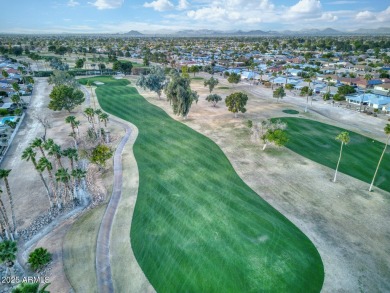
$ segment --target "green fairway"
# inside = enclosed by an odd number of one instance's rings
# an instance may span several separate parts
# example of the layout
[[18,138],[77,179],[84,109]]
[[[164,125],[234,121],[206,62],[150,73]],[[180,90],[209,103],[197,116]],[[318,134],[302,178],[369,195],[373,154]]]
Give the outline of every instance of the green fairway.
[[[124,80],[116,80],[104,78],[94,78],[106,84],[97,87],[96,93],[102,108],[106,111],[135,124],[140,131],[134,147],[134,152],[139,170],[139,185],[138,196],[132,221],[131,242],[136,258],[148,279],[158,292],[296,292],[317,292],[321,290],[324,278],[324,269],[319,253],[311,242],[301,231],[254,192],[241,180],[222,151],[214,142],[183,124],[172,119],[161,109],[147,102],[135,89],[124,85]],[[80,80],[85,84],[87,80]]]
[[[340,147],[340,142],[334,138],[342,131],[347,130],[311,120],[296,118],[279,118],[288,124],[287,130],[289,141],[286,147],[303,156],[328,167],[335,169],[339,155]],[[348,131],[350,135],[350,143],[344,147],[342,158],[339,169],[342,172],[368,183],[370,183],[379,159],[384,147],[384,144],[370,138]],[[388,149],[384,157],[374,184],[382,189],[390,192],[390,149]]]

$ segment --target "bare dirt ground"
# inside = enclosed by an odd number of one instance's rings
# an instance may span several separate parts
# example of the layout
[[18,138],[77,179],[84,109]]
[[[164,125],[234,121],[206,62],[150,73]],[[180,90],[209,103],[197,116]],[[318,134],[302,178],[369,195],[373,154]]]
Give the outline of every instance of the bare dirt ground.
[[[34,90],[26,116],[1,166],[4,169],[12,169],[9,177],[9,181],[15,204],[15,212],[18,229],[22,229],[28,227],[35,218],[46,211],[49,207],[46,192],[32,163],[21,160],[21,156],[24,149],[37,137],[41,137],[45,130],[37,120],[35,116],[46,117],[50,122],[51,126],[47,133],[47,137],[52,139],[64,149],[68,147],[74,147],[74,141],[69,135],[71,131],[70,125],[63,122],[68,115],[74,115],[81,122],[80,133],[85,133],[88,123],[86,117],[81,113],[86,106],[81,106],[77,108],[70,114],[66,111],[62,112],[54,112],[47,107],[52,86],[48,85],[47,78],[36,78]],[[53,254],[53,261],[51,265],[50,282],[51,282],[50,291],[55,292],[69,292],[71,287],[64,273],[62,244],[68,231],[75,219],[76,218],[72,217],[59,225],[36,243],[35,247],[41,246],[46,248]],[[107,171],[100,175],[101,178],[95,182],[96,187],[103,192],[102,196],[107,197],[112,180],[112,174],[109,170],[113,165],[108,164]],[[109,123],[108,126],[113,142],[117,141],[121,134],[121,129],[116,128]],[[69,161],[64,157],[63,163],[66,168],[69,168]],[[40,157],[39,151],[37,156]]]
[[225,153],[242,179],[255,191],[300,228],[313,242],[319,251],[325,265],[325,279],[322,292],[390,292],[390,250],[388,246],[390,242],[390,193],[377,189],[373,193],[368,193],[368,184],[343,174],[339,178],[337,183],[332,183],[333,170],[306,159],[285,148],[268,148],[263,152],[260,145],[250,141],[250,132],[244,123],[249,119],[256,121],[265,118],[287,116],[282,109],[297,109],[301,114],[293,116],[313,119],[349,129],[379,139],[384,140],[383,129],[386,118],[375,118],[329,105],[325,105],[323,101],[314,101],[310,113],[302,113],[306,99],[289,94],[279,104],[272,97],[271,89],[241,83],[231,89],[217,89],[221,86],[230,86],[219,75],[220,83],[214,91],[224,97],[231,92],[243,90],[250,92],[250,98],[247,105],[247,113],[238,115],[237,119],[228,111],[223,100],[215,108],[205,101],[208,91],[203,85],[203,81],[193,80],[192,86],[200,95],[199,103],[193,105],[187,120],[172,115],[170,105],[164,100],[158,100],[156,94],[139,89],[140,93],[146,97],[148,101],[162,108],[173,118],[184,123],[215,141]]
[[[69,137],[70,129],[63,122],[67,113],[55,113],[47,108],[47,105],[49,100],[48,96],[52,88],[47,82],[47,78],[36,78],[34,90],[26,116],[0,168],[8,169],[12,169],[9,178],[10,187],[14,197],[15,207],[15,212],[18,229],[26,228],[31,223],[34,218],[43,213],[49,208],[49,204],[45,190],[32,163],[21,160],[21,156],[24,149],[37,137],[41,137],[44,133],[44,129],[35,117],[38,116],[47,118],[51,123],[51,127],[48,131],[47,136],[53,138],[60,146],[68,147],[73,145],[73,140]],[[61,271],[61,267],[57,267],[57,259],[61,259],[61,245],[56,241],[61,238],[68,225],[64,224],[46,236],[46,243],[44,239],[40,243],[52,253],[54,257],[52,268],[52,273],[50,277],[50,281],[66,288],[68,283],[57,271]]]

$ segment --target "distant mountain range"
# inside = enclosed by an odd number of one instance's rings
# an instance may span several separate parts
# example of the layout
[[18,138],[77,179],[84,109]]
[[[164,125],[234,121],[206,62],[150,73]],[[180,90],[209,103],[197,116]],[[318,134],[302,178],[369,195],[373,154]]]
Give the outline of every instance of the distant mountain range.
[[[211,36],[275,36],[290,36],[294,35],[309,36],[327,36],[350,35],[390,35],[390,27],[381,27],[376,29],[359,29],[351,31],[342,31],[331,28],[321,29],[304,29],[296,31],[289,30],[281,31],[270,31],[256,30],[244,31],[240,30],[234,31],[223,31],[203,29],[195,30],[183,30],[171,33],[167,33],[166,35],[175,36],[204,37]],[[154,35],[164,35],[163,33],[151,34],[144,34],[138,31],[132,30],[123,34],[127,36],[140,37],[146,37]]]
[[132,36],[143,36],[145,35],[137,31],[133,30],[132,30],[126,33],[125,34],[125,35]]

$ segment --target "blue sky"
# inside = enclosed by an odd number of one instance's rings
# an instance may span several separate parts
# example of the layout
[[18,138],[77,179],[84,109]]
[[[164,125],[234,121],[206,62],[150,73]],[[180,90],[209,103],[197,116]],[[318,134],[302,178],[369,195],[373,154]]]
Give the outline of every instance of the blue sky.
[[385,0],[356,1],[350,0],[208,0],[103,0],[18,0],[3,2],[2,7],[3,14],[0,18],[0,32],[7,33],[59,33],[63,32],[74,33],[122,33],[131,30],[136,30],[146,33],[168,33],[179,30],[188,29],[240,30],[251,30],[255,29],[266,30],[298,30],[306,28],[325,28],[330,27],[342,30],[354,30],[360,28],[390,27],[390,2]]

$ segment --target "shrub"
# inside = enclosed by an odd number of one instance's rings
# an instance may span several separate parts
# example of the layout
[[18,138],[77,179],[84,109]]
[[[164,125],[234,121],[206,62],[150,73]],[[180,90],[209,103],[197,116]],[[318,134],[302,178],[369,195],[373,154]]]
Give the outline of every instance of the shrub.
[[6,109],[0,109],[0,116],[3,116],[8,115],[8,110]]
[[40,270],[42,268],[50,262],[52,258],[51,254],[44,248],[40,247],[36,249],[29,255],[28,262],[33,270],[36,271]]

